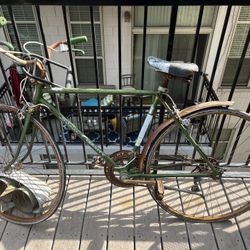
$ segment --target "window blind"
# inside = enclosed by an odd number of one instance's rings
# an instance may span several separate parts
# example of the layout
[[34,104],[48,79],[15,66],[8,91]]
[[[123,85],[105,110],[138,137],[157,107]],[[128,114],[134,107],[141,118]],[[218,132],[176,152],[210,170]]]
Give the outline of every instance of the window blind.
[[[222,86],[231,86],[237,70],[245,42],[247,37],[248,31],[250,28],[250,7],[248,6],[242,6],[241,9],[236,28],[229,54],[222,81]],[[249,82],[250,74],[250,69],[249,65],[250,61],[250,46],[248,46],[248,49],[244,60],[242,66],[238,79],[237,86],[247,86]]]
[[[13,13],[17,27],[18,32],[21,44],[23,45],[25,42],[30,41],[39,41],[38,28],[37,30],[36,22],[32,7],[31,5],[16,5],[12,7]],[[17,50],[17,41],[14,32],[7,6],[1,6],[4,17],[6,18],[8,22],[7,27],[11,42]],[[28,49],[34,53],[40,54],[42,53],[41,48],[39,45],[29,45]]]
[[[94,58],[93,41],[92,36],[90,14],[90,10],[88,6],[68,6],[72,37],[85,35],[88,39],[88,43],[74,45],[74,48],[83,50],[85,52],[84,56],[83,54],[75,51],[75,60],[77,72],[78,80],[81,85],[85,83],[90,84],[96,84],[95,69]],[[103,83],[103,63],[102,42],[101,29],[100,8],[96,6],[93,7],[94,20],[95,34],[96,48],[98,60],[99,78],[100,83]]]

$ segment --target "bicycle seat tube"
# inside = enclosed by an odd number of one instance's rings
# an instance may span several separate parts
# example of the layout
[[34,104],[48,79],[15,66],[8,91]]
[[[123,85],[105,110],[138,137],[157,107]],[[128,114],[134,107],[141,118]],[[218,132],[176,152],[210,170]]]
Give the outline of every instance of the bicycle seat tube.
[[[161,95],[159,95],[159,99],[160,101],[166,109],[171,118],[172,118],[180,129],[182,134],[183,134],[190,143],[198,152],[203,159],[208,165],[211,168],[213,177],[214,176],[217,176],[219,173],[217,169],[215,167],[209,160],[207,156],[200,146],[196,143],[195,139],[189,134],[185,126],[185,122],[183,118],[178,115],[178,109],[175,108],[173,102],[173,107],[170,107],[168,103],[165,101],[163,96]],[[165,77],[163,84],[160,87],[160,91],[167,91],[169,77]]]

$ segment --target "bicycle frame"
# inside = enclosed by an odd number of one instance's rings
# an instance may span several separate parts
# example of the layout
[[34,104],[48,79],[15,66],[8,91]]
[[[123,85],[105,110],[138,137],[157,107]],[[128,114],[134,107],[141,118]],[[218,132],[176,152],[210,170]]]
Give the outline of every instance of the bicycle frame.
[[[115,171],[121,171],[128,170],[135,157],[124,167],[120,167],[114,162],[110,156],[106,154],[97,146],[73,123],[69,120],[52,104],[51,104],[42,97],[44,93],[55,94],[83,94],[104,95],[102,94],[121,95],[146,96],[150,96],[154,98],[153,102],[142,126],[134,147],[132,151],[136,154],[142,142],[151,123],[155,109],[158,103],[164,106],[170,116],[177,124],[182,133],[184,134],[187,139],[204,160],[211,168],[211,174],[205,173],[180,173],[174,174],[175,177],[206,176],[217,175],[218,173],[214,166],[210,163],[208,158],[199,146],[187,131],[183,122],[174,109],[169,106],[164,100],[162,92],[158,91],[136,90],[127,90],[93,89],[71,88],[60,88],[58,87],[46,88],[42,85],[37,84],[35,88],[35,94],[33,100],[33,104],[42,104],[46,106],[53,115],[67,126],[71,130],[83,141],[91,147],[100,157],[113,166]],[[16,156],[9,166],[15,162],[20,151],[25,137],[25,135],[32,117],[32,113],[28,113],[26,116],[20,139]],[[148,178],[165,177],[171,177],[174,173],[154,174],[146,174],[138,172],[139,173],[128,173],[128,177],[135,177],[140,178],[144,177]],[[33,135],[30,145],[30,151],[34,142],[34,141]]]

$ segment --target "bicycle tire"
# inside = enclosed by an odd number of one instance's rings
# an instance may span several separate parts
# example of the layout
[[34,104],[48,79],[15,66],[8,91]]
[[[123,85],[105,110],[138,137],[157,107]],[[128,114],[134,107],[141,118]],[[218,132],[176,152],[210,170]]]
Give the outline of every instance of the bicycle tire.
[[[220,178],[216,179],[208,177],[203,177],[198,179],[193,177],[168,177],[159,179],[164,190],[160,197],[157,193],[157,184],[152,184],[148,185],[148,190],[156,202],[165,210],[171,214],[188,221],[205,222],[224,221],[237,216],[250,209],[250,186],[249,179],[244,179],[246,173],[238,171],[240,166],[244,168],[250,167],[250,148],[249,144],[250,132],[250,115],[244,112],[221,107],[208,109],[195,112],[184,117],[186,126],[189,132],[196,140],[199,145],[208,156],[211,161],[229,172],[224,172]],[[206,171],[207,164],[201,160],[201,157],[179,132],[177,126],[174,122],[160,131],[152,143],[146,157],[144,173],[162,173],[172,171],[177,174],[176,170],[190,172],[194,171],[199,172]],[[179,144],[178,149],[174,146],[163,146],[167,139],[169,144],[173,135],[177,138],[179,133]]]
[[[15,163],[11,165],[11,169],[6,172],[4,168],[12,158],[16,150],[23,125],[18,116],[18,110],[16,107],[0,104],[0,131],[1,135],[0,156],[0,168],[1,172],[0,177],[0,202],[1,208],[0,213],[0,217],[8,221],[19,224],[28,225],[39,223],[49,218],[56,211],[62,199],[65,188],[65,168],[60,151],[47,129],[36,119],[32,117],[29,131],[27,131],[22,148]],[[11,187],[14,191],[6,196],[2,187]],[[32,136],[32,129],[34,129],[35,137],[35,141],[32,147],[29,147]]]

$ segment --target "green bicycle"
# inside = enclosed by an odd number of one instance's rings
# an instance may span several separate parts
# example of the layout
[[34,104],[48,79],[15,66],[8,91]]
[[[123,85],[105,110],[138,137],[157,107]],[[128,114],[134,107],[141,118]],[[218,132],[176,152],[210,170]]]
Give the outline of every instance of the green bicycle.
[[[0,53],[8,57],[22,68],[22,72],[26,75],[22,83],[22,91],[27,84],[31,84],[33,91],[32,101],[27,101],[23,94],[23,104],[22,108],[0,104],[0,217],[12,222],[22,224],[34,224],[45,220],[53,214],[58,207],[64,194],[66,173],[71,169],[65,170],[64,161],[58,146],[51,135],[41,122],[44,118],[41,114],[41,110],[46,109],[51,114],[45,118],[55,117],[64,124],[95,151],[102,158],[105,175],[110,182],[121,187],[128,187],[139,185],[147,187],[154,200],[165,210],[172,214],[185,220],[202,222],[223,221],[241,214],[250,208],[250,198],[246,180],[242,177],[249,177],[249,173],[240,171],[238,167],[247,168],[250,163],[250,114],[229,108],[234,102],[223,101],[208,102],[195,105],[179,111],[168,93],[167,88],[169,79],[177,78],[187,82],[191,81],[194,72],[199,70],[197,65],[189,63],[169,62],[153,57],[148,58],[149,65],[163,75],[165,80],[157,91],[137,90],[128,90],[85,89],[60,86],[50,81],[47,72],[46,64],[50,63],[67,70],[66,78],[70,80],[70,69],[66,66],[32,53],[21,53],[26,59],[17,57],[18,52],[7,50],[0,48]],[[97,146],[73,123],[62,114],[53,101],[48,101],[48,96],[53,97],[60,94],[118,95],[151,96],[153,101],[145,118],[134,147],[131,151],[123,150],[108,156]],[[167,113],[167,119],[156,129],[151,134],[149,130],[158,105],[163,105]],[[49,55],[58,47],[67,45],[66,41],[60,41],[48,47]],[[72,44],[86,41],[86,37],[71,38]],[[178,147],[173,143],[178,135]]]

